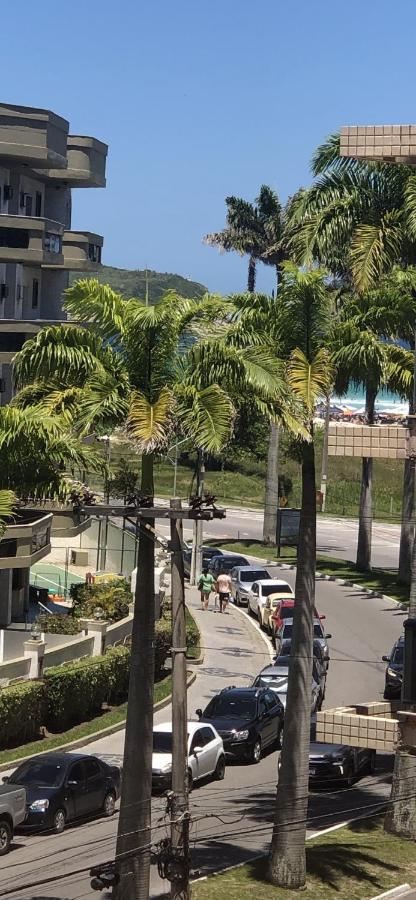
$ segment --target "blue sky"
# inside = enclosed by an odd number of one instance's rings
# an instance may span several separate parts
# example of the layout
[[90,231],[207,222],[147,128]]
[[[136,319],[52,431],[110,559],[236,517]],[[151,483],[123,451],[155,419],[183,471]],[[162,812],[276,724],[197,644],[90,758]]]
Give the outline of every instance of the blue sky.
[[[234,193],[253,200],[261,183],[273,185],[283,200],[297,188],[310,182],[309,163],[314,148],[330,133],[344,124],[416,122],[414,91],[414,45],[416,30],[416,4],[411,0],[393,4],[384,0],[349,0],[347,5],[328,0],[256,0],[146,0],[113,0],[60,2],[40,5],[28,0],[2,7],[1,100],[47,107],[69,119],[72,132],[97,136],[110,144],[107,190],[74,191],[74,225],[105,234],[104,261],[112,265],[177,272],[206,284],[210,289],[224,293],[245,288],[246,262],[233,254],[222,255],[201,243],[203,234],[224,226],[224,196]],[[258,289],[272,288],[272,271],[259,267]]]

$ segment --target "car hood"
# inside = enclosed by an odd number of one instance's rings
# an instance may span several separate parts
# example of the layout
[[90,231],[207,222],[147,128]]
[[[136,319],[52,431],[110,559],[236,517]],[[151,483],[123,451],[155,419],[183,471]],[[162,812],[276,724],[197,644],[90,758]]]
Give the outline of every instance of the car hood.
[[253,720],[230,718],[205,718],[203,717],[200,719],[201,723],[206,722],[212,725],[221,736],[224,732],[245,730],[251,727],[253,723]]
[[26,791],[26,800],[28,807],[36,800],[45,799],[49,800],[59,793],[61,789],[60,787],[55,787],[36,785],[14,785],[17,787],[25,787]]
[[310,747],[309,758],[310,760],[329,759],[346,752],[347,748],[345,745],[319,742],[311,742]]
[[403,675],[403,664],[388,663],[388,668],[392,670],[400,675]]
[[159,770],[168,766],[172,767],[172,757],[171,753],[155,753],[155,751],[152,755],[152,771]]

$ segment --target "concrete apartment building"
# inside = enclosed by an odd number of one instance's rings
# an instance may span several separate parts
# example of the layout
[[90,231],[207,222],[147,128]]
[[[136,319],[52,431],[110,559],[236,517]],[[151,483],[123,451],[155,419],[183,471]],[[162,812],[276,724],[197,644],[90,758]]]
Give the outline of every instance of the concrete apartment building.
[[51,111],[0,103],[0,404],[7,403],[13,393],[11,360],[26,340],[45,323],[62,319],[62,294],[68,283],[70,270],[90,272],[100,268],[103,237],[87,231],[71,231],[72,188],[105,187],[105,173],[107,146],[96,138],[69,134],[69,123]]
[[[47,323],[63,319],[62,294],[68,284],[70,270],[88,273],[100,268],[103,237],[88,231],[71,231],[72,188],[105,187],[107,145],[92,137],[69,134],[69,122],[49,110],[0,103],[0,406],[10,400],[13,390],[11,360],[24,342]],[[58,524],[50,510],[20,510],[18,519],[10,523],[0,544],[0,627],[24,619],[28,608],[30,566],[50,552],[50,535]],[[81,523],[76,526],[75,533],[87,525]],[[63,535],[74,533],[70,531],[58,530]]]

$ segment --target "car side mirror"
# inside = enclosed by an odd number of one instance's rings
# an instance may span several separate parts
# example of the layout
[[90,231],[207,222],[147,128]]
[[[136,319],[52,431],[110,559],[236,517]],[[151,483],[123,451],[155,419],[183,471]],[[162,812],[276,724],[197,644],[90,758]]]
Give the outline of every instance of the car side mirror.
[[198,718],[201,718],[202,717],[202,709],[198,708],[197,710],[196,708],[196,716],[197,714]]
[[79,780],[69,779],[68,778],[67,785],[70,786],[77,786],[79,782],[77,781]]
[[326,615],[320,615],[320,619],[323,620],[325,620],[326,619]]
[[325,634],[325,638],[327,639],[331,639],[332,638],[332,634]]
[[2,782],[6,784],[9,782],[9,776],[5,776],[2,778]]
[[382,659],[383,662],[387,662],[388,664],[389,660],[389,657],[387,655],[383,655],[381,659]]
[[203,748],[200,746],[196,746],[193,750],[194,755],[196,755],[201,752]]

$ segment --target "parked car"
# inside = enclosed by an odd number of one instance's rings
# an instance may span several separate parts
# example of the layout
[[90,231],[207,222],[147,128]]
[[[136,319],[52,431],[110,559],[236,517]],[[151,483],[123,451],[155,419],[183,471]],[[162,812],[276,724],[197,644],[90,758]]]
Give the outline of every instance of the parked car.
[[[329,657],[327,657],[321,645],[320,639],[313,639],[313,656],[316,658],[324,672],[326,678],[328,667],[328,661]],[[288,657],[290,656],[292,639],[283,640],[280,646],[279,655],[275,657],[275,661],[283,656]]]
[[268,578],[255,581],[252,585],[248,595],[248,611],[259,618],[259,609],[264,606],[267,597],[273,594],[279,594],[286,597],[293,597],[293,590],[287,582],[279,579]]
[[0,785],[0,857],[9,852],[15,829],[24,822],[26,815],[26,791],[24,787],[16,786],[9,784]]
[[222,690],[211,699],[203,713],[201,709],[196,711],[201,723],[212,724],[223,740],[226,755],[239,759],[245,759],[253,763],[259,763],[263,749],[273,746],[279,748],[283,731],[284,708],[279,698],[274,692],[262,687],[237,688],[232,686]]
[[84,754],[57,752],[31,758],[20,765],[6,781],[8,785],[22,786],[26,789],[27,801],[26,818],[22,827],[26,829],[37,830],[47,829],[60,834],[68,822],[100,813],[105,816],[110,816],[114,813],[116,801],[120,794],[121,772],[119,766],[109,765],[97,757]]
[[389,656],[383,654],[382,661],[387,663],[385,675],[385,680],[384,699],[388,700],[398,698],[400,698],[401,694],[403,678],[404,654],[404,637],[402,634],[394,645]]
[[[295,600],[293,596],[289,598],[282,598],[280,604],[277,604],[270,617],[270,622],[271,634],[273,637],[282,626],[286,618],[293,619],[293,611]],[[314,615],[316,619],[324,620],[325,616],[318,613],[316,607],[314,607]]]
[[[198,722],[189,721],[187,726],[188,738],[188,790],[191,790],[194,782],[206,777],[211,776],[218,780],[223,780],[225,772],[225,758],[223,742],[216,730],[211,724],[202,725]],[[172,772],[172,722],[166,722],[154,727],[153,734],[152,779],[153,787],[160,790],[170,788]]]
[[376,754],[375,750],[350,746],[341,744],[324,743],[316,740],[316,721],[311,720],[311,740],[309,758],[309,779],[311,784],[316,783],[340,781],[349,787],[359,778],[366,774],[373,774],[375,769]]
[[[216,556],[223,556],[224,552],[216,547],[203,545],[202,550],[202,567],[209,566],[210,561]],[[188,547],[183,550],[184,570],[185,577],[189,579],[191,571],[192,547]],[[197,573],[198,576],[200,573]]]
[[249,564],[248,560],[242,555],[224,553],[222,556],[214,556],[211,560],[208,565],[209,570],[216,579],[222,570],[228,573],[237,566],[248,566]]
[[[286,707],[289,672],[289,667],[290,657],[286,656],[277,658],[274,664],[265,667],[253,681],[253,686],[260,687],[267,687],[277,694],[284,708]],[[322,669],[314,658],[313,664],[311,694],[311,713],[315,712],[321,708],[325,693],[325,676]]]
[[258,617],[260,626],[265,629],[270,636],[272,635],[272,628],[271,621],[276,609],[281,607],[285,603],[290,603],[290,615],[293,616],[293,604],[294,602],[291,594],[289,598],[279,593],[273,593],[267,597],[264,606],[258,608]]
[[252,586],[253,582],[259,579],[272,579],[266,569],[253,566],[247,565],[245,566],[235,566],[229,573],[232,580],[232,586],[231,590],[234,601],[239,606],[248,604],[248,594]]
[[[274,642],[276,649],[276,656],[281,655],[283,644],[287,649],[288,643],[292,640],[293,624],[293,619],[286,618],[280,630],[274,635]],[[328,641],[333,636],[330,634],[325,634],[322,627],[321,621],[318,619],[314,619],[313,625],[314,629],[314,640],[318,641],[320,645],[325,658],[326,668],[328,668],[330,659]]]

